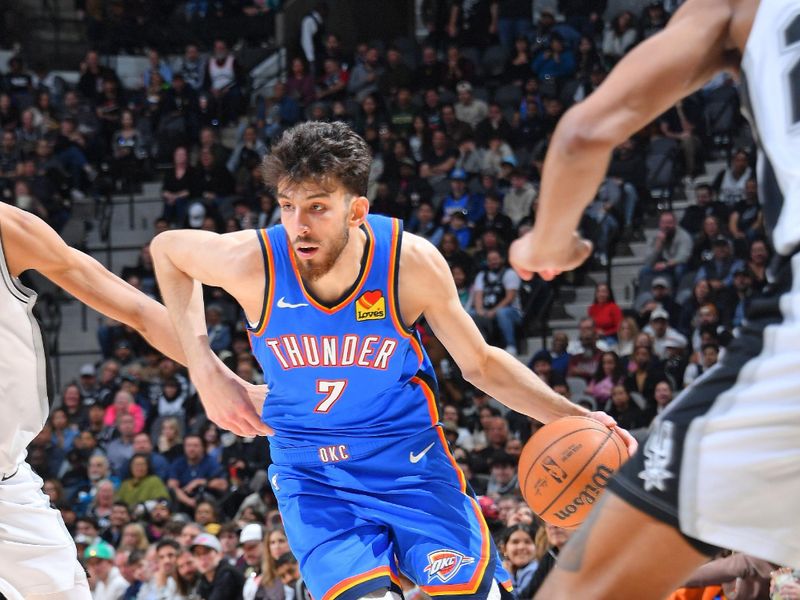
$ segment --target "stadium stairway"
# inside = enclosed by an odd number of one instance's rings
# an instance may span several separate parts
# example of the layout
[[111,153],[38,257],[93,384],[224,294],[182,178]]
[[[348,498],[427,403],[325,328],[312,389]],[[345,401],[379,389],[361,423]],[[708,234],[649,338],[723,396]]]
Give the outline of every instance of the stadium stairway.
[[[657,219],[652,217],[645,220],[644,229],[644,241],[636,242],[622,242],[618,245],[616,255],[611,259],[610,282],[617,304],[624,310],[632,308],[637,294],[636,283],[646,255],[654,242],[657,231]],[[577,339],[579,320],[587,315],[587,311],[593,300],[595,284],[606,281],[607,275],[605,270],[590,270],[579,286],[563,285],[560,291],[560,297],[556,299],[552,316],[548,323],[548,332],[564,331],[571,339]],[[702,183],[710,183],[719,171],[725,168],[727,162],[720,160],[706,162],[706,173],[695,179],[685,192],[686,200],[673,200],[672,207],[679,221],[687,207],[693,203],[694,195],[693,186]],[[542,348],[542,336],[527,337],[526,352],[518,358],[527,363],[535,352]],[[551,335],[547,335],[546,342],[550,343]]]

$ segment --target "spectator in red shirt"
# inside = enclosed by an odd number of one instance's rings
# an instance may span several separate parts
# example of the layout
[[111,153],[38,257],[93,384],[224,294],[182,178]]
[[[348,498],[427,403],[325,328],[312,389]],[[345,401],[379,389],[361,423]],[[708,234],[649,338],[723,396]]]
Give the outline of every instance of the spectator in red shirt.
[[613,292],[607,284],[603,283],[599,283],[596,287],[594,301],[588,308],[588,315],[594,320],[599,335],[603,337],[607,343],[612,344],[617,343],[617,333],[623,317],[621,310],[614,300]]

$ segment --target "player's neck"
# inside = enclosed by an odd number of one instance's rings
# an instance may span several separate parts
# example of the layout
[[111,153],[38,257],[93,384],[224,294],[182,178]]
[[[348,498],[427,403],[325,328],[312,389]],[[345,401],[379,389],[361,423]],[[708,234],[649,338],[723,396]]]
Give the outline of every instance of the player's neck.
[[360,228],[351,230],[348,242],[338,259],[330,271],[315,281],[304,280],[304,284],[316,297],[325,302],[333,302],[342,297],[347,290],[351,288],[358,278],[360,272],[367,241],[367,237],[364,231]]

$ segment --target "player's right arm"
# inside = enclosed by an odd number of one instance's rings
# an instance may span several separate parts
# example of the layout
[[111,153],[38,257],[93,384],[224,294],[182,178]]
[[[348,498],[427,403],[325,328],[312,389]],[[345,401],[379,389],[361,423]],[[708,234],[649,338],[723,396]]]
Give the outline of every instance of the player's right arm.
[[[506,352],[487,343],[472,319],[462,307],[448,265],[437,249],[426,240],[410,234],[404,234],[400,270],[400,304],[414,316],[422,313],[436,336],[449,352],[469,382],[514,410],[544,423],[566,416],[589,416],[610,427],[615,427],[615,421],[607,414],[600,412],[591,413],[555,392],[527,367]],[[631,453],[635,451],[636,443],[628,433],[620,430]]]
[[222,235],[204,231],[182,230],[165,232],[155,237],[150,247],[160,290],[182,347],[185,353],[190,374],[209,418],[219,426],[245,436],[269,434],[271,430],[262,423],[241,380],[223,366],[209,346],[202,294],[202,283],[224,289],[234,297],[244,309],[249,319],[256,320],[263,302],[265,281],[262,255],[255,231],[250,230]]
[[584,209],[593,199],[606,173],[612,150],[680,100],[698,89],[721,69],[735,68],[739,55],[729,36],[733,14],[729,0],[690,0],[677,11],[666,28],[639,45],[622,59],[599,88],[584,101],[571,108],[559,122],[550,144],[544,165],[535,228],[511,245],[510,260],[517,272],[526,279],[538,271],[546,280],[578,266],[591,254],[591,245],[577,236],[575,232]]

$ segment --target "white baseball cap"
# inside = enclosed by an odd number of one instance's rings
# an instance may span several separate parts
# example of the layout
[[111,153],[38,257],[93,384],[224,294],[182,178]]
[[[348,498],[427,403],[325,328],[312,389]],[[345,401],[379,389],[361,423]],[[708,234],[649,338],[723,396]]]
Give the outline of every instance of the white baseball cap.
[[239,540],[239,544],[242,545],[246,543],[255,541],[260,542],[263,540],[263,532],[261,526],[255,523],[252,523],[247,525],[242,529]]

